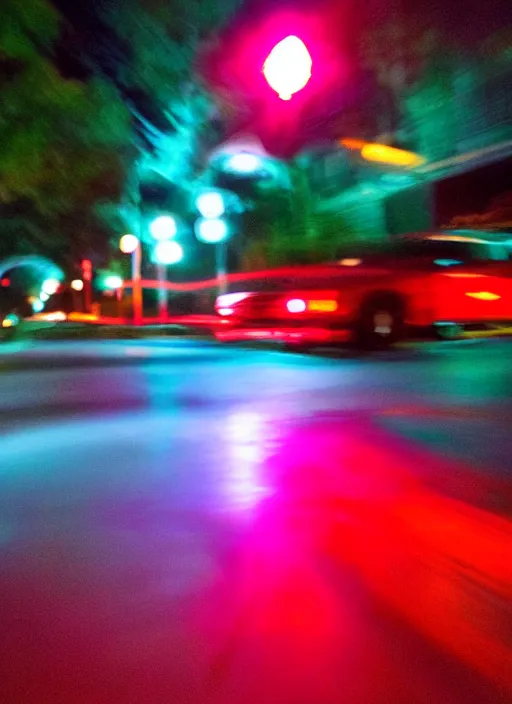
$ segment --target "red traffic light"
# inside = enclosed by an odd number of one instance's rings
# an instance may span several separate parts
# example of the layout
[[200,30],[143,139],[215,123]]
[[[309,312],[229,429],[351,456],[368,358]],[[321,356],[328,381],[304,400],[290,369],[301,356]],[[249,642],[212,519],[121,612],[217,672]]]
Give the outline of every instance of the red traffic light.
[[278,94],[282,100],[290,100],[294,94],[303,89],[308,83],[312,75],[312,58],[304,42],[296,36],[288,36],[274,47],[264,63],[263,72],[268,83]]

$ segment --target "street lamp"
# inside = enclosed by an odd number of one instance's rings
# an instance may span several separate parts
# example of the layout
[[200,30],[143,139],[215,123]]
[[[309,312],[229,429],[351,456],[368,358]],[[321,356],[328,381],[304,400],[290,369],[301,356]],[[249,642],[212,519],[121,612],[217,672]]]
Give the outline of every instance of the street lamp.
[[133,321],[135,325],[141,324],[143,316],[143,302],[141,276],[142,248],[140,241],[134,234],[127,234],[120,238],[119,248],[125,254],[131,254],[132,258],[132,293],[133,315]]
[[243,152],[232,155],[227,161],[224,168],[232,172],[244,175],[248,175],[256,173],[262,166],[262,160],[258,155],[247,152]]
[[71,282],[71,288],[75,291],[80,292],[84,290],[84,281],[81,279],[76,279]]
[[120,290],[123,286],[123,280],[120,276],[116,275],[110,275],[105,278],[104,284],[107,289],[116,290]]
[[177,235],[177,226],[175,218],[169,215],[162,215],[152,221],[149,226],[149,230],[152,238],[158,241],[165,241],[171,239]]
[[174,241],[162,241],[155,246],[153,255],[156,263],[166,266],[178,263],[183,259],[184,254],[182,246]]
[[44,293],[50,296],[55,294],[60,287],[60,283],[58,279],[50,278],[51,279],[46,279],[43,283],[41,288]]
[[125,234],[120,240],[119,247],[122,253],[127,254],[133,254],[139,245],[139,240],[135,235],[129,234]]
[[225,204],[221,193],[217,191],[211,191],[200,194],[195,202],[198,210],[203,217],[212,219],[219,218],[225,213]]
[[265,61],[263,68],[263,73],[270,87],[277,92],[280,98],[285,101],[291,100],[293,94],[302,90],[308,83],[312,75],[312,58],[304,42],[296,36],[288,36],[275,46]]
[[195,231],[197,239],[204,243],[213,244],[218,244],[226,240],[228,236],[228,228],[225,220],[218,218],[211,219],[201,218],[196,221],[195,227]]

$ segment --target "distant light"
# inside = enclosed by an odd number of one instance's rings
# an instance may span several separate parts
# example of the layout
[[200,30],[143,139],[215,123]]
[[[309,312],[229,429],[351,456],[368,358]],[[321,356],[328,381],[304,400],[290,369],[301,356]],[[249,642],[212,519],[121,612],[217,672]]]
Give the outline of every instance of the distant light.
[[42,300],[38,299],[36,299],[32,304],[32,308],[35,313],[40,313],[44,308],[44,304]]
[[154,258],[157,263],[164,265],[170,265],[178,263],[183,259],[184,253],[181,245],[173,241],[162,241],[155,246],[154,253]]
[[55,294],[59,288],[60,284],[59,280],[51,278],[44,281],[42,285],[42,291],[50,296]]
[[204,243],[215,244],[224,241],[228,236],[228,228],[226,222],[221,219],[211,219],[201,218],[196,221],[195,228],[195,232],[198,239]]
[[11,282],[9,278],[5,277],[0,280],[0,285],[3,287],[9,287],[11,284]]
[[439,266],[448,267],[462,264],[462,261],[453,259],[436,259],[433,263]]
[[76,279],[71,282],[71,288],[76,291],[79,292],[83,290],[84,288],[84,284],[83,280],[79,279]]
[[47,313],[45,317],[45,319],[49,322],[62,322],[66,321],[67,317],[65,313],[62,311],[57,311],[55,312]]
[[46,302],[48,301],[50,297],[47,293],[43,292],[41,292],[40,297],[41,301]]
[[137,248],[139,244],[139,240],[135,235],[131,234],[127,234],[120,238],[119,247],[122,253],[127,254],[132,254]]
[[123,287],[123,280],[120,276],[114,275],[110,275],[105,278],[104,282],[104,286],[109,289],[114,290],[119,289]]
[[286,304],[288,312],[293,313],[301,313],[307,311],[307,306],[306,302],[302,299],[290,299]]
[[220,192],[215,191],[211,191],[200,194],[196,200],[196,206],[201,215],[205,218],[212,219],[220,218],[225,213],[225,207],[224,200]]
[[274,47],[264,63],[263,70],[264,75],[271,88],[276,91],[282,100],[290,100],[292,95],[303,89],[310,80],[312,73],[312,58],[304,42],[296,36],[288,36]]
[[230,308],[250,296],[250,293],[232,293],[228,294],[224,294],[216,298],[216,306],[219,311],[221,307],[222,308]]
[[169,215],[164,215],[158,217],[151,222],[149,228],[151,236],[158,241],[165,241],[171,239],[177,235],[177,226],[175,218]]
[[339,264],[343,266],[353,267],[361,265],[362,261],[361,259],[357,258],[346,258],[341,260],[340,260]]
[[374,162],[409,168],[417,167],[425,163],[425,159],[416,153],[392,147],[382,144],[367,143],[362,147],[361,156],[367,161]]
[[5,328],[9,328],[13,327],[19,323],[20,321],[19,317],[15,314],[13,313],[9,313],[2,321],[2,327]]
[[477,300],[488,301],[495,301],[500,299],[502,297],[499,295],[491,292],[485,291],[479,292],[468,292],[464,295]]
[[262,161],[260,157],[254,154],[242,152],[234,155],[229,158],[225,165],[226,169],[236,173],[245,174],[251,174],[257,172],[262,167]]

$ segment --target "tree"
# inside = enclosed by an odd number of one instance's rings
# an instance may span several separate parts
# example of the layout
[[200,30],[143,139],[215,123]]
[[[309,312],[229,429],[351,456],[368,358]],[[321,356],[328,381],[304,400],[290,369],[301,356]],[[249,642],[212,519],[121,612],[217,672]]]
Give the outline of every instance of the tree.
[[57,68],[54,51],[61,24],[60,15],[44,0],[5,0],[0,10],[0,58],[2,101],[0,105],[0,207],[15,214],[17,236],[13,238],[10,217],[2,225],[3,249],[27,247],[24,237],[36,248],[47,245],[34,236],[34,232],[47,231],[54,246],[64,258],[73,248],[71,239],[77,230],[66,232],[66,219],[70,213],[88,213],[96,198],[119,193],[120,181],[112,178],[112,173],[120,175],[118,152],[130,138],[129,116],[114,87],[99,79],[84,82],[64,78]]

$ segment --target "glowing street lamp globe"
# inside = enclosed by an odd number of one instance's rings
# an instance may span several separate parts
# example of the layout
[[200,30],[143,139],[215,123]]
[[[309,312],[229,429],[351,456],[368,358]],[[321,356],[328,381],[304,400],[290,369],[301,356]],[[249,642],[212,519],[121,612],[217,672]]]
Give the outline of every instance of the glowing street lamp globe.
[[165,241],[171,239],[177,235],[177,226],[175,218],[170,215],[162,215],[152,221],[149,226],[150,233],[153,238],[158,241]]
[[120,238],[119,247],[121,252],[125,254],[132,254],[137,248],[139,244],[139,240],[135,235],[131,234],[127,234]]
[[75,291],[79,292],[83,291],[84,287],[84,281],[80,279],[74,279],[71,283],[71,288]]
[[277,92],[281,99],[287,101],[291,99],[292,95],[302,90],[308,83],[312,75],[312,58],[304,42],[296,36],[288,36],[274,47],[264,63],[263,73],[270,87]]
[[201,215],[205,218],[209,218],[213,219],[221,217],[225,211],[225,206],[222,194],[216,191],[209,191],[199,195],[196,201],[196,206]]
[[105,278],[104,284],[107,289],[115,290],[119,289],[123,287],[123,280],[120,276],[114,275],[110,275]]
[[218,218],[214,219],[208,219],[204,218],[196,221],[195,227],[195,231],[197,239],[204,243],[211,244],[217,244],[227,239],[228,235],[228,227],[226,221]]
[[44,281],[42,285],[42,292],[50,296],[55,294],[59,288],[60,284],[59,280],[53,278],[49,278]]
[[170,265],[178,263],[183,259],[184,254],[182,246],[174,241],[169,241],[165,240],[160,242],[155,246],[153,254],[155,262],[162,265]]
[[230,171],[241,174],[252,174],[258,171],[262,166],[262,160],[258,155],[246,152],[242,152],[237,154],[232,155],[227,162],[225,167]]

